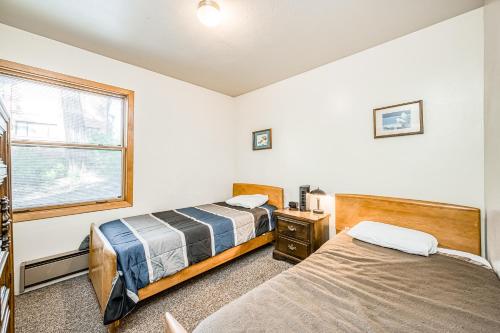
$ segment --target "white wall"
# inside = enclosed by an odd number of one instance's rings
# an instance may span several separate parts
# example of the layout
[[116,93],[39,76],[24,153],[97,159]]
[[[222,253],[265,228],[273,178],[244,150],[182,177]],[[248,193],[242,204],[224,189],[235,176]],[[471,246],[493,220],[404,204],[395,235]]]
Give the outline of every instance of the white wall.
[[500,32],[499,28],[500,16],[500,0],[487,0],[484,8],[485,34],[485,197],[487,229],[487,252],[488,258],[496,270],[497,274],[500,274]]
[[[75,249],[88,231],[90,223],[106,221],[118,217],[220,200],[229,195],[233,180],[284,186],[287,200],[298,200],[298,186],[305,184],[317,185],[331,193],[344,192],[378,194],[439,201],[483,207],[483,10],[479,9],[455,18],[234,99],[202,88],[0,24],[0,58],[131,89],[136,92],[135,113],[135,157],[134,208],[123,209],[14,224],[15,263],[17,269],[20,262]],[[373,140],[372,108],[419,99],[424,99],[425,135]],[[255,151],[251,150],[251,131],[273,127],[273,150]]]
[[[483,9],[478,9],[455,18],[250,93],[237,98],[237,155],[236,174],[238,180],[281,185],[285,187],[286,200],[298,200],[298,186],[305,184],[318,185],[329,193],[347,192],[385,195],[463,204],[483,208]],[[424,101],[425,134],[401,137],[373,139],[372,109],[420,99]],[[251,131],[273,128],[273,150],[251,151]]]
[[[16,270],[20,262],[76,249],[88,231],[91,222],[103,222],[114,218],[225,199],[231,192],[231,186],[234,176],[235,147],[232,138],[234,134],[234,100],[229,97],[177,80],[16,29],[0,24],[0,58],[134,90],[135,94],[135,127],[134,208],[107,211],[28,222],[16,223],[14,227],[14,249]],[[19,275],[16,271],[16,291]]]

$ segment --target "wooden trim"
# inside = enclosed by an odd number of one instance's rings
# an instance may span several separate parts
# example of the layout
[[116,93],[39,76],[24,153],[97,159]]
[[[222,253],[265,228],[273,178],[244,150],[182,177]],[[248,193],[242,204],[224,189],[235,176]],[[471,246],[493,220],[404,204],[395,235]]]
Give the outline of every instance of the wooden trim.
[[[411,135],[422,134],[424,133],[423,110],[423,100],[417,100],[419,101],[415,101],[404,103],[398,104],[384,107],[373,109],[373,123],[374,137],[375,139],[382,138]],[[420,130],[415,132],[403,133],[397,134],[381,135],[377,136],[376,125],[376,115],[377,111],[407,105],[416,104],[414,103],[419,103]]]
[[125,174],[124,175],[124,198],[132,207],[133,203],[133,184],[134,172],[133,174],[134,166],[134,101],[135,95],[133,91],[129,91],[126,102],[127,114],[127,126],[126,130],[124,134],[126,139],[125,141],[126,147],[124,159],[125,164],[123,169]]
[[437,238],[440,247],[453,249],[481,255],[481,235],[480,210],[476,208],[435,202],[367,195],[347,194],[336,194],[336,228],[337,232],[347,229],[364,220],[370,220],[418,230],[431,234]]
[[242,183],[233,183],[233,196],[242,195],[261,194],[269,196],[268,204],[275,206],[279,209],[282,209],[284,206],[284,193],[283,188],[265,185],[252,184]]
[[106,146],[86,144],[78,144],[20,140],[16,140],[12,143],[20,145],[45,146],[90,149],[97,149],[120,150],[123,152],[123,199],[117,200],[109,200],[105,203],[99,202],[85,202],[76,204],[47,207],[41,207],[25,212],[18,212],[14,214],[14,222],[18,222],[62,216],[105,210],[119,208],[131,207],[133,204],[133,185],[134,123],[134,91],[67,75],[62,74],[55,72],[0,59],[0,74],[9,75],[26,79],[102,94],[125,98],[124,113],[126,112],[126,127],[123,131],[123,143],[124,147],[118,146]]
[[116,96],[128,96],[134,93],[134,91],[114,86],[80,78],[51,71],[0,59],[0,73],[17,77],[54,84],[67,87],[80,89],[92,92]]
[[56,217],[80,214],[106,210],[132,207],[132,204],[126,200],[111,200],[106,202],[98,202],[83,204],[70,205],[66,206],[46,209],[42,208],[36,208],[26,211],[18,211],[13,213],[13,220],[15,223]]

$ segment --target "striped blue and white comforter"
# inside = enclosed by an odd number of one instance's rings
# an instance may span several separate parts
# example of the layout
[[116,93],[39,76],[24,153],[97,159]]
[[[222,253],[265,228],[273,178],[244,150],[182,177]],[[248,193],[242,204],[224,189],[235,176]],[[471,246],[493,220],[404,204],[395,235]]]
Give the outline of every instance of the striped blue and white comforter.
[[113,282],[112,290],[104,314],[104,325],[122,318],[132,310],[138,301],[138,290],[152,283],[230,248],[241,244],[274,229],[275,223],[273,216],[274,206],[265,205],[252,209],[230,206],[223,202],[137,216],[116,220],[102,224],[99,229],[116,253],[118,272]]

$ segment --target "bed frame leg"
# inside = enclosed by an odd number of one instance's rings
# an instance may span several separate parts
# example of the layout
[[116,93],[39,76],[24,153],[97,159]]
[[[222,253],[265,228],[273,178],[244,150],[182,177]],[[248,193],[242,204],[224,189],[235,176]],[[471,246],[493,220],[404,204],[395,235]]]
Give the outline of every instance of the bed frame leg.
[[113,323],[108,325],[108,333],[114,333],[118,332],[119,324],[120,326],[120,321],[118,320],[114,322]]

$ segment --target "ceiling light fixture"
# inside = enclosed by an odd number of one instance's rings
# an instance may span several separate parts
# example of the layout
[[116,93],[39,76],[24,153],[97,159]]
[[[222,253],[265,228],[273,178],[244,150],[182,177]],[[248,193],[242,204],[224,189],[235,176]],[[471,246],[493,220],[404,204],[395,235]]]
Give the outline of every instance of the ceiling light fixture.
[[221,17],[220,9],[218,4],[214,1],[210,0],[201,0],[198,5],[197,15],[199,20],[205,25],[209,27],[214,27],[219,24]]

